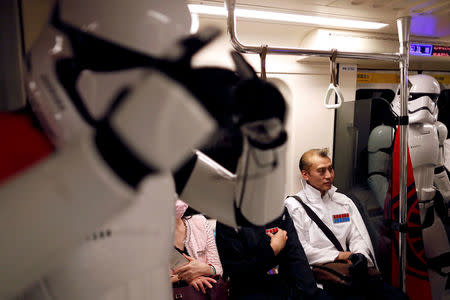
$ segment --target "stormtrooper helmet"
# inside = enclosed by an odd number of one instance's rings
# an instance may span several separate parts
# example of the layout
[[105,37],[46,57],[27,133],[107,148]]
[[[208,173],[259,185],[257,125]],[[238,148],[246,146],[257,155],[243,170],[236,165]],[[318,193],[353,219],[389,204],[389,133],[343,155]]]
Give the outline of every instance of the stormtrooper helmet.
[[[417,75],[413,75],[408,78],[410,87],[408,102],[408,108],[409,122],[410,124],[419,123],[432,123],[436,122],[438,114],[437,101],[440,94],[440,86],[438,81],[433,76],[422,74]],[[393,109],[398,115],[400,112],[400,88],[399,86],[396,96],[392,103]]]
[[55,6],[50,22],[43,30],[39,38],[32,48],[28,60],[27,88],[30,105],[44,129],[56,147],[62,146],[78,135],[91,129],[118,97],[134,83],[142,78],[149,72],[149,68],[161,57],[169,55],[167,50],[176,51],[173,46],[177,41],[189,35],[190,23],[190,16],[185,0],[132,0],[128,1],[116,0],[59,0]]

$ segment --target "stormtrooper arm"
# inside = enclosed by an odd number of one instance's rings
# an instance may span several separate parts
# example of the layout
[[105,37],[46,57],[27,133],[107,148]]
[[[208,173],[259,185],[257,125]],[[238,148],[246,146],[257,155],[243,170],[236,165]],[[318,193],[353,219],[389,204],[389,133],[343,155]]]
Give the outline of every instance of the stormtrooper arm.
[[239,226],[251,224],[263,225],[281,215],[284,201],[285,165],[285,157],[286,147],[284,143],[267,149],[263,149],[251,143],[249,139],[245,136],[242,153],[239,159],[235,175],[201,152],[197,151],[193,170],[181,194],[180,198],[194,208],[208,216],[230,226]]
[[448,205],[450,200],[450,181],[448,177],[447,173],[444,167],[443,166],[435,169],[434,179],[434,183],[436,187],[441,194],[446,204]]
[[443,163],[445,167],[449,172],[450,170],[450,139],[448,139],[444,141],[443,150],[444,150],[443,159]]
[[[186,172],[183,180],[185,184],[180,187],[178,179],[177,186],[181,199],[204,214],[230,226],[247,226],[251,224],[261,225],[265,224],[281,215],[284,207],[285,161],[285,142],[287,138],[284,128],[286,105],[284,98],[276,87],[269,82],[260,80],[252,68],[239,53],[233,52],[231,54],[241,79],[236,85],[231,88],[231,104],[226,108],[232,110],[231,127],[228,123],[220,127],[225,133],[238,138],[227,142],[223,140],[206,146],[207,153],[213,160],[200,152],[196,154],[195,161],[191,163],[189,168],[193,172]],[[235,174],[228,171],[223,166],[230,168]]]
[[445,161],[446,161],[444,146],[448,135],[448,131],[446,126],[441,122],[437,121],[436,124],[437,131],[438,135],[439,143],[439,159],[438,164],[439,166],[443,166]]
[[394,136],[394,130],[391,126],[381,125],[373,129],[369,136],[368,147],[368,179],[367,179],[369,186],[375,195],[377,201],[382,208],[384,207],[384,203],[389,184],[389,178],[391,159],[391,148]]
[[[2,200],[0,214],[0,225],[3,229],[0,234],[0,267],[0,299],[15,296],[60,262],[95,229],[127,206],[134,197],[141,180],[149,174],[167,174],[172,168],[176,168],[190,153],[192,148],[198,146],[213,130],[215,124],[204,110],[185,89],[161,73],[155,72],[130,93],[105,122],[95,133],[83,135],[77,142],[68,145],[44,161],[0,186],[0,196]],[[170,187],[167,182],[159,187],[166,190]],[[150,102],[149,95],[156,95]]]
[[450,199],[450,181],[448,177],[447,172],[445,168],[444,163],[446,160],[444,149],[444,144],[447,137],[447,129],[445,125],[440,122],[436,122],[436,126],[438,131],[439,145],[439,160],[438,164],[439,166],[435,169],[434,174],[434,184],[442,196],[448,208],[448,206]]
[[235,224],[234,211],[234,194],[236,186],[236,175],[232,173],[210,158],[201,152],[197,151],[194,158],[194,167],[179,198],[184,201],[197,210],[210,217],[218,219],[227,224]]

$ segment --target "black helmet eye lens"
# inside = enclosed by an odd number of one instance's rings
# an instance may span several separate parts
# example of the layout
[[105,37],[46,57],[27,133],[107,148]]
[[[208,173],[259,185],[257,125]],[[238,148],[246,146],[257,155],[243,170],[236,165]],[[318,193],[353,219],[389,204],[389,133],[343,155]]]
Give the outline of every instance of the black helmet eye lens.
[[409,97],[409,101],[412,101],[422,97],[427,96],[434,102],[436,103],[439,97],[439,94],[423,93],[410,93]]

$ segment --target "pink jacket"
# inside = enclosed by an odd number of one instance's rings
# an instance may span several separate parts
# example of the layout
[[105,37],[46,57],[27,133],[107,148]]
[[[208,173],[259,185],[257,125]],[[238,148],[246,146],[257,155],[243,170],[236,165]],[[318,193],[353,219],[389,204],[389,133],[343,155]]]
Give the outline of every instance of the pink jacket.
[[218,252],[212,228],[206,218],[202,215],[194,215],[190,218],[184,220],[187,228],[186,234],[186,238],[184,242],[187,251],[189,255],[202,262],[214,265],[217,275],[222,275],[223,271]]

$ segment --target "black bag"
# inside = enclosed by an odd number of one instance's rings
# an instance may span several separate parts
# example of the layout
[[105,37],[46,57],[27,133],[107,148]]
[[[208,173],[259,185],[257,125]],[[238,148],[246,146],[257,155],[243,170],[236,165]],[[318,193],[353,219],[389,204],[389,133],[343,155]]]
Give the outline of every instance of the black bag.
[[194,300],[208,300],[210,299],[208,295],[209,294],[204,294],[195,290],[193,286],[187,285],[188,286],[177,287],[173,288],[173,299]]
[[312,265],[312,269],[317,282],[323,285],[324,289],[337,292],[363,292],[369,290],[376,290],[382,288],[383,280],[381,274],[376,268],[372,267],[368,268],[367,276],[354,277],[351,270],[352,264],[345,260],[337,260],[337,261],[320,264]]
[[[380,289],[383,284],[383,279],[380,271],[374,267],[367,268],[367,272],[353,276],[355,266],[346,260],[338,260],[336,261],[313,265],[311,266],[316,280],[319,283],[323,284],[325,289],[338,292],[363,291]],[[294,198],[302,205],[308,215],[320,228],[339,251],[343,252],[344,250],[335,236],[332,232],[320,219],[309,206],[308,206],[297,196],[291,196]]]
[[213,278],[218,282],[214,283],[212,288],[206,288],[206,294],[196,291],[193,287],[189,285],[180,287],[173,287],[173,299],[181,300],[179,299],[188,300],[229,300],[229,291],[230,287],[229,280],[225,280],[220,276],[218,275]]
[[349,262],[342,260],[331,262],[320,264],[312,265],[314,276],[317,282],[321,283],[326,290],[334,290],[351,289],[352,285],[352,277],[349,270]]

